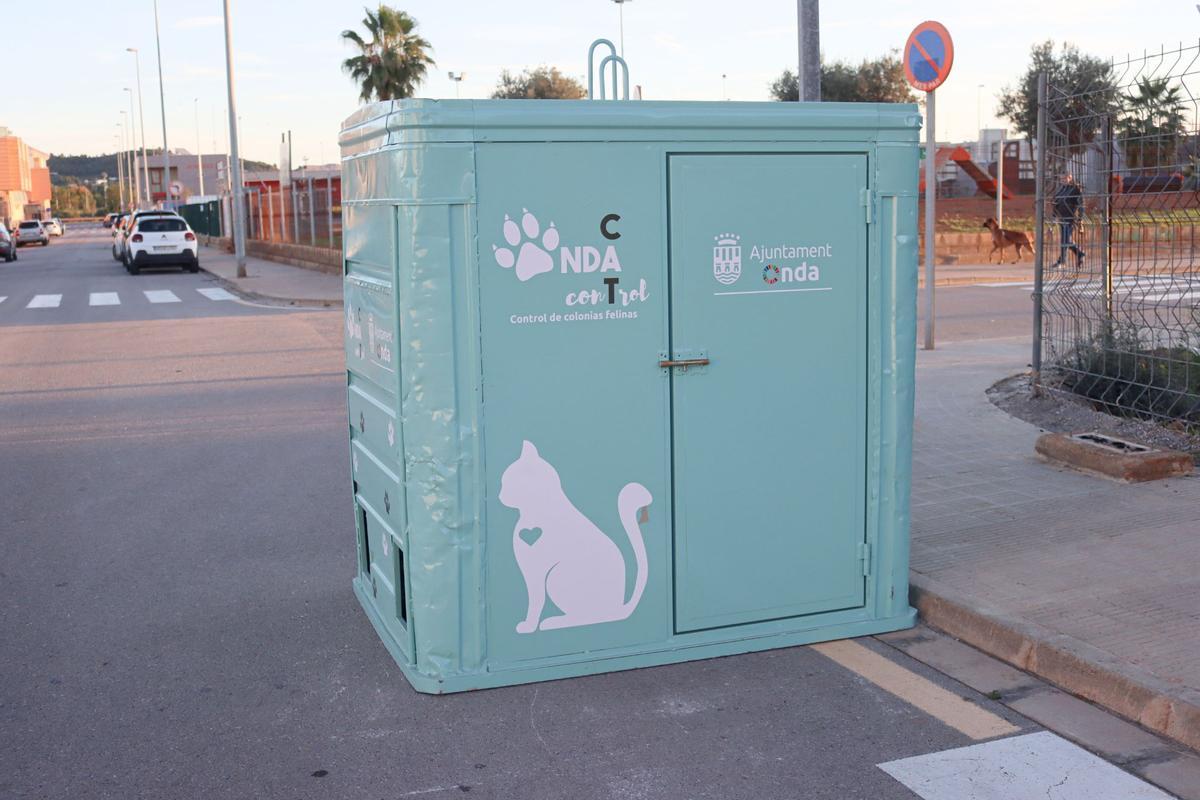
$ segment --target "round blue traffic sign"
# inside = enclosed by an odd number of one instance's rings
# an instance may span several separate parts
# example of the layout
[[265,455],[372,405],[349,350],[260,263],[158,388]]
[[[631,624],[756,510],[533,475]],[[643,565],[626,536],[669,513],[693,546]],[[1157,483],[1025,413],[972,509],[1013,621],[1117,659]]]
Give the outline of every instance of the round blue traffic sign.
[[932,91],[942,84],[950,72],[953,62],[954,50],[951,38],[947,30],[939,22],[927,21],[918,25],[909,36],[904,49],[903,60],[905,76],[909,83],[915,88],[922,91]]

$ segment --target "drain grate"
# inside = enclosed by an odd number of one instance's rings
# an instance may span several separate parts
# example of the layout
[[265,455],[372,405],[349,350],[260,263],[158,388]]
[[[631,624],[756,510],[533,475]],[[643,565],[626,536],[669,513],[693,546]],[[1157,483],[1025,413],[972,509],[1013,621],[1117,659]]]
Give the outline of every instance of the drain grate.
[[1120,439],[1097,432],[1088,432],[1070,435],[1071,439],[1083,442],[1122,454],[1130,454],[1150,452],[1150,448],[1140,444]]

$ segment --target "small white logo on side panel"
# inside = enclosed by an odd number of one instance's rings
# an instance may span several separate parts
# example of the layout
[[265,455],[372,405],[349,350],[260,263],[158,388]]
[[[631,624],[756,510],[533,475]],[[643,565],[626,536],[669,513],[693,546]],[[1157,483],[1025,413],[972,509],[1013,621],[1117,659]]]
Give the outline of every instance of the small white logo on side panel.
[[741,274],[741,255],[740,236],[730,233],[724,233],[714,237],[715,243],[713,250],[713,273],[716,280],[722,284],[729,285],[737,281]]

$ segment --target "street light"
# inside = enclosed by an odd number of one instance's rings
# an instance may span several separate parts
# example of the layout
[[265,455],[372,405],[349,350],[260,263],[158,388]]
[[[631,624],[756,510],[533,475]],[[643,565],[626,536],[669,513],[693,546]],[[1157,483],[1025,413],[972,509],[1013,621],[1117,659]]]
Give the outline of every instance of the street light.
[[977,87],[977,136],[979,136],[978,132],[982,131],[981,110],[981,93],[985,85],[981,83]]
[[623,5],[633,0],[611,0],[619,6],[620,24],[620,54],[623,59],[624,56],[623,27]]
[[155,29],[158,72],[160,87],[160,104],[163,134],[164,186],[168,203],[173,199],[170,187],[171,183],[170,156],[167,141],[167,132],[165,114],[165,102],[163,82],[160,39],[159,34],[159,22],[157,0],[154,0]]
[[459,98],[459,85],[465,77],[465,73],[463,72],[456,73],[451,71],[448,74],[449,79],[455,82],[456,95],[456,99]]
[[133,170],[135,154],[132,143],[134,137],[132,116],[126,116],[126,112],[121,110],[123,137],[121,159],[124,165],[124,170],[129,206],[121,208],[122,212],[135,205],[135,178]]
[[[123,155],[122,151],[124,143],[124,125],[123,121],[115,125],[121,131],[114,136],[118,143],[117,163],[119,194],[119,210],[124,210],[125,202],[125,191],[123,161]],[[106,207],[108,199],[106,186]]]
[[722,97],[724,100],[728,100],[728,96],[726,88],[726,82],[727,74],[723,73],[721,77],[722,77]]
[[[130,87],[124,87],[124,91],[129,93],[130,111],[130,132],[131,154],[133,170],[132,174],[134,191],[133,192],[135,205],[140,208],[142,201],[142,189],[140,181],[140,176],[145,174],[146,165],[145,160],[144,135],[142,139],[142,150],[143,156],[139,166],[137,151],[137,135],[135,125],[136,116],[134,112],[133,91]],[[147,193],[148,191],[148,178],[147,180]],[[144,134],[144,123],[142,129]]]
[[153,199],[150,190],[148,172],[148,159],[146,151],[144,124],[144,109],[140,79],[140,59],[138,49],[130,47],[126,51],[133,53],[135,58],[135,70],[137,78],[139,122],[141,131],[142,169],[145,201],[152,205]]

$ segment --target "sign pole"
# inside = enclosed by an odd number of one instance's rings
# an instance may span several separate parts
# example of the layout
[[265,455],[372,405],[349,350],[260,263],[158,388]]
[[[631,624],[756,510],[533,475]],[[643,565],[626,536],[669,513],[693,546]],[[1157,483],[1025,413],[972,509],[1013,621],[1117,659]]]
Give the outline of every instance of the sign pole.
[[935,90],[926,92],[925,204],[925,275],[926,313],[923,350],[934,350],[935,284],[934,256],[935,246],[935,211],[936,181]]
[[1003,228],[1003,210],[1005,147],[1006,145],[1004,137],[1000,137],[997,172],[996,213],[996,220],[999,227]]

